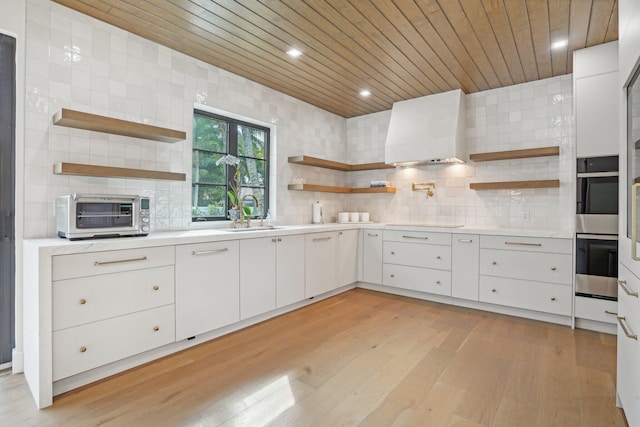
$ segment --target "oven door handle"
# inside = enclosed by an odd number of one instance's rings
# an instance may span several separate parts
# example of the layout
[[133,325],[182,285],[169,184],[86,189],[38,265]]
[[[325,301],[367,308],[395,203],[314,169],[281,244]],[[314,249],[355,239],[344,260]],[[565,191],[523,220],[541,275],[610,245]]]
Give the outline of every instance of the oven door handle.
[[632,222],[631,220],[632,226],[631,253],[632,260],[640,261],[640,257],[638,257],[637,252],[637,244],[638,222],[637,216],[638,212],[638,188],[640,187],[640,183],[633,184],[631,189],[632,193]]

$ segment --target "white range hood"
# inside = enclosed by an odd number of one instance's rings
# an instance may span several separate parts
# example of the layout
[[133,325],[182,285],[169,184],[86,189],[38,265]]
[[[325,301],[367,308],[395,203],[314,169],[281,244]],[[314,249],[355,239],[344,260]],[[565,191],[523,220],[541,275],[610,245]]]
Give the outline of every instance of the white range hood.
[[385,145],[385,163],[402,166],[409,165],[443,163],[462,163],[466,160],[465,135],[465,94],[460,89],[447,92],[394,103],[393,107]]

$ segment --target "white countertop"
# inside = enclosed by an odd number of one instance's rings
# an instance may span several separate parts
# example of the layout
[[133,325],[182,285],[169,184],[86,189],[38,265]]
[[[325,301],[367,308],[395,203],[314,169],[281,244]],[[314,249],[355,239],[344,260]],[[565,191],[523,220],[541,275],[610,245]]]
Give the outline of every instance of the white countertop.
[[25,239],[25,246],[42,250],[52,255],[128,249],[159,246],[197,243],[215,241],[235,240],[288,235],[318,232],[336,231],[355,228],[400,230],[456,233],[461,234],[479,234],[530,237],[573,238],[573,232],[553,230],[493,228],[484,226],[466,226],[408,223],[404,224],[360,223],[329,223],[316,225],[277,225],[272,229],[235,232],[225,228],[197,229],[190,230],[154,232],[147,236],[139,237],[96,239],[70,241],[65,239],[59,238]]

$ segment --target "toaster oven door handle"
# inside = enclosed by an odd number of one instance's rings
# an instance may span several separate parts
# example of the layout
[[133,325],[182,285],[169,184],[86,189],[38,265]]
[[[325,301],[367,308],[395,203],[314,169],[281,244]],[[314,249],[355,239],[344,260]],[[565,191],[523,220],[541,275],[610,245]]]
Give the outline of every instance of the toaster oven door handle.
[[146,256],[143,256],[143,257],[127,259],[108,261],[96,261],[94,262],[94,266],[100,266],[114,264],[131,262],[142,261],[148,260]]

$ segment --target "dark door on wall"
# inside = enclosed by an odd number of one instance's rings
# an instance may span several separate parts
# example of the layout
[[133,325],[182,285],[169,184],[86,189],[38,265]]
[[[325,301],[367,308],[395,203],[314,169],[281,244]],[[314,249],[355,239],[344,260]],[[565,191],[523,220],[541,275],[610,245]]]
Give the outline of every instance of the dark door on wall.
[[16,99],[16,70],[15,66],[16,40],[12,37],[0,34],[0,365],[11,361],[12,350],[15,344],[15,228],[14,224],[15,200],[14,188],[15,176],[15,121]]

